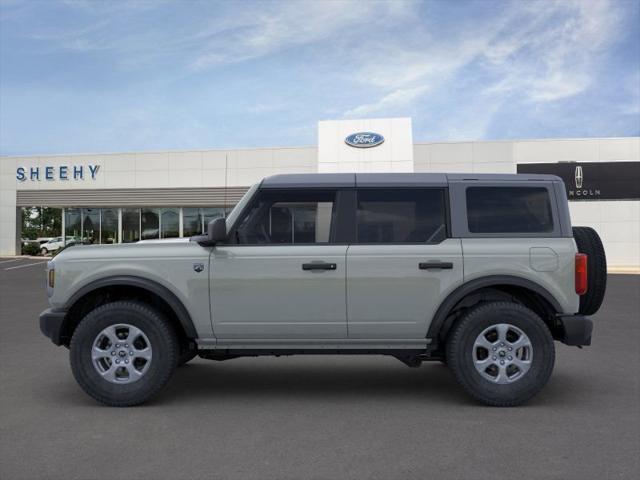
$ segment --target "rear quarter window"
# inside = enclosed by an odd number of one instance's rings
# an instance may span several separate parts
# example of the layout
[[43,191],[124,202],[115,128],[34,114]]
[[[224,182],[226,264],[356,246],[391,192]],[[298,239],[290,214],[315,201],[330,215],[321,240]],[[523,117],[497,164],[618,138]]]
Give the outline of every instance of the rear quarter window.
[[543,187],[467,187],[466,192],[466,199],[468,230],[472,233],[548,233],[554,230],[553,218],[550,199],[548,190]]

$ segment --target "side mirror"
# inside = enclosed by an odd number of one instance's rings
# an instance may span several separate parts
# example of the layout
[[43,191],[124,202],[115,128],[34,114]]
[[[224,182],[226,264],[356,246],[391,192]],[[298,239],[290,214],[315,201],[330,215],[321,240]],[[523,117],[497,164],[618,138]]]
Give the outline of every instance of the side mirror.
[[220,217],[213,220],[208,223],[207,234],[208,240],[211,244],[215,244],[226,240],[227,236],[226,219],[222,217]]

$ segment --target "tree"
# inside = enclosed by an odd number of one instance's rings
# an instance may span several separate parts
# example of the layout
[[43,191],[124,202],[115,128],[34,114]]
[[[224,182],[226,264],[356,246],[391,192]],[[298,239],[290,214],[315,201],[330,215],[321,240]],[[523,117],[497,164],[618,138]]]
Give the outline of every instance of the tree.
[[62,211],[60,208],[44,207],[24,207],[22,210],[22,237],[33,240],[39,237],[53,237],[62,235],[62,218],[61,220]]

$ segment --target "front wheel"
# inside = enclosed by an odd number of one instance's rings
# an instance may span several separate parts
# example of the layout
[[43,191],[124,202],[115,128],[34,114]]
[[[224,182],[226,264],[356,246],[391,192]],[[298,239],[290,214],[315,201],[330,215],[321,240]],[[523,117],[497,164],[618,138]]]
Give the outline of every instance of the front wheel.
[[70,361],[72,370],[77,382],[85,392],[98,401],[110,406],[131,406],[143,403],[159,392],[169,380],[176,365],[179,351],[177,339],[171,326],[163,315],[145,304],[132,301],[118,301],[100,306],[91,312],[80,322],[73,335],[70,346]]
[[485,404],[492,406],[515,406],[523,403],[532,397],[542,389],[550,377],[554,366],[555,354],[553,339],[548,328],[537,314],[520,304],[509,302],[494,302],[477,306],[465,314],[453,328],[447,343],[447,363],[459,383],[475,398]]
[[44,256],[48,255],[48,250],[46,248],[42,248],[41,251],[40,250],[42,256]]

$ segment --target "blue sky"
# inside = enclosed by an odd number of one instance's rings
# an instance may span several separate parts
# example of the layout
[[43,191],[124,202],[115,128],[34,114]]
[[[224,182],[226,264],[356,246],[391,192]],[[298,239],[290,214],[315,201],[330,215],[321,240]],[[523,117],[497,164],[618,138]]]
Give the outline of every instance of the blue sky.
[[414,141],[480,139],[622,136],[640,135],[640,0],[514,1],[314,1],[264,2],[164,1],[90,1],[0,0],[0,154],[69,153],[317,144],[317,120],[347,118],[412,116]]

